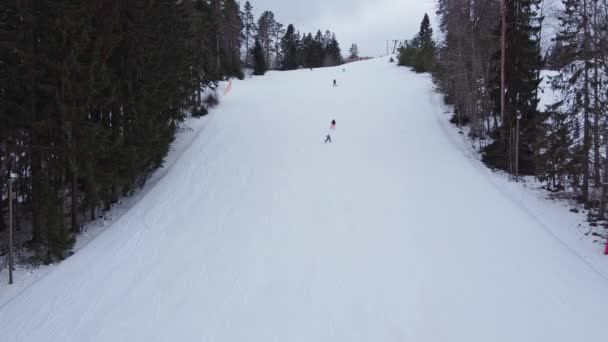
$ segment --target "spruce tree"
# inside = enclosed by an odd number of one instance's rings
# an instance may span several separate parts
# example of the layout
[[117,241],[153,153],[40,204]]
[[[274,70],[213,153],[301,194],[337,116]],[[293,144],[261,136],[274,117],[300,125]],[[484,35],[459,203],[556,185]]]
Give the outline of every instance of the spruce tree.
[[311,65],[316,68],[323,66],[324,49],[323,46],[323,36],[320,30],[318,30],[313,39],[311,47]]
[[224,0],[222,11],[223,18],[222,23],[222,42],[222,63],[225,74],[243,79],[243,74],[241,70],[241,61],[240,54],[242,37],[243,23],[240,12],[239,4],[234,0]]
[[[206,88],[213,87],[226,76],[238,76],[240,72],[240,55],[243,27],[252,35],[255,30],[251,4],[245,6],[244,24],[237,0],[176,1],[172,0],[156,0],[143,5],[137,1],[109,1],[77,0],[64,2],[51,0],[10,1],[0,4],[0,175],[5,178],[10,170],[19,174],[14,187],[20,199],[15,208],[16,218],[31,237],[27,245],[42,261],[49,262],[69,255],[74,238],[84,224],[143,186],[151,173],[162,164],[180,123],[189,112],[195,115],[206,112],[201,96]],[[291,25],[281,52],[276,47],[281,28],[268,10],[260,21],[264,27],[253,49],[256,74],[264,74],[268,66],[267,61],[282,55],[286,67],[293,68],[306,61],[299,36]],[[326,38],[321,46],[308,34],[307,57],[315,57],[314,65],[320,65],[319,56],[328,55],[338,45]],[[0,229],[4,228],[7,200],[0,200]]]
[[[507,42],[505,71],[506,75],[506,116],[498,129],[493,136],[495,141],[484,149],[483,159],[485,163],[494,168],[505,170],[510,170],[515,157],[513,138],[517,117],[520,116],[519,161],[519,173],[525,175],[535,175],[535,159],[533,149],[537,141],[538,101],[536,94],[540,81],[538,75],[541,64],[540,47],[537,40],[540,27],[537,16],[540,0],[510,0],[507,6]],[[500,113],[500,52],[494,55],[493,63],[496,77],[490,83],[492,101],[495,105],[495,113]]]
[[551,106],[547,111],[539,113],[540,117],[538,126],[539,132],[543,135],[538,140],[534,148],[536,155],[536,166],[537,176],[540,181],[546,182],[548,190],[559,190],[563,189],[568,185],[566,182],[569,177],[576,168],[576,162],[575,153],[576,149],[572,148],[574,144],[574,140],[571,134],[571,128],[573,123],[570,117],[559,109],[560,104]]
[[417,37],[419,40],[418,44],[419,50],[416,58],[416,62],[413,69],[417,72],[430,72],[434,70],[435,50],[435,43],[433,39],[433,32],[428,15],[425,14],[421,23],[420,30]]
[[[559,43],[558,60],[561,65],[560,72],[552,81],[554,89],[563,94],[563,98],[558,102],[556,110],[558,115],[566,115],[573,122],[582,123],[582,133],[571,130],[570,134],[576,138],[572,145],[564,147],[575,151],[573,163],[576,167],[570,168],[571,185],[580,192],[581,200],[586,203],[589,199],[589,191],[591,176],[591,168],[590,164],[592,147],[592,137],[597,143],[599,139],[599,130],[592,131],[591,116],[594,111],[599,114],[597,110],[599,99],[591,95],[594,84],[591,74],[597,67],[597,61],[594,57],[594,50],[592,46],[592,29],[590,21],[592,7],[587,0],[563,0],[564,12],[559,18],[561,28],[555,40]],[[595,154],[596,158],[594,164],[596,168],[594,180],[595,186],[599,186],[599,148],[596,144]],[[595,124],[599,125],[599,118],[596,114]]]
[[308,33],[303,36],[301,46],[302,44],[301,57],[301,63],[304,67],[309,68],[314,67],[313,62],[313,56],[314,44],[312,34]]
[[406,41],[403,47],[400,48],[399,61],[399,65],[408,66],[412,67],[418,73],[435,71],[435,43],[433,39],[433,32],[428,15],[425,14],[420,25],[420,29],[416,36],[410,41]]
[[359,52],[357,44],[355,44],[353,43],[350,48],[349,51],[350,54],[349,59],[354,59],[359,58]]
[[[4,161],[18,153],[20,157],[9,167],[19,173],[16,190],[24,200],[18,203],[16,212],[27,219],[32,239],[27,244],[44,262],[68,256],[75,235],[86,220],[96,218],[98,210],[107,210],[123,195],[130,194],[144,183],[150,173],[162,164],[179,122],[183,119],[185,111],[193,106],[195,94],[223,75],[215,74],[217,27],[213,27],[212,14],[220,2],[157,0],[144,7],[135,2],[78,0],[67,2],[40,0],[0,5],[0,51],[0,63],[9,68],[0,68],[0,79],[3,85],[0,97],[0,175],[4,175],[9,168]],[[230,27],[239,11],[234,2],[226,1],[223,6],[227,42],[241,39],[238,26],[231,34]],[[227,51],[238,51],[240,46],[227,44]],[[6,201],[0,201],[0,211],[5,209]]]
[[292,70],[298,68],[298,57],[299,51],[298,47],[299,43],[299,40],[295,32],[295,27],[291,24],[288,26],[285,34],[281,40],[281,48],[283,52],[283,58],[281,64],[281,70]]
[[334,66],[339,65],[344,63],[342,56],[340,47],[338,42],[334,33],[331,33],[326,44],[325,58],[325,62],[327,66]]
[[299,31],[298,30],[295,37],[297,54],[296,61],[297,67],[304,66],[303,59],[303,37]]

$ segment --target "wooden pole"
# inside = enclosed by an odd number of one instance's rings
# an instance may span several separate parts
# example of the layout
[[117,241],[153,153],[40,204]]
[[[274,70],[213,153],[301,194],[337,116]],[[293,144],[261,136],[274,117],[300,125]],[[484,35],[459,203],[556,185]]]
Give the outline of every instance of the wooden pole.
[[505,92],[506,75],[505,71],[506,61],[506,31],[507,25],[506,21],[507,1],[509,0],[502,0],[502,9],[501,14],[502,18],[501,33],[501,95],[500,99],[501,103],[501,112],[502,124],[506,129],[508,121],[506,115]]
[[508,172],[508,176],[509,182],[512,178],[512,155],[512,151],[511,149],[512,145],[512,141],[513,137],[512,130],[509,130],[509,138],[508,136],[509,142],[507,148],[508,158],[507,162]]
[[8,258],[9,280],[9,285],[14,283],[13,282],[13,239],[12,216],[12,201],[13,203],[12,194],[12,186],[13,180],[11,176],[8,183],[9,193],[8,199],[9,201],[9,239]]
[[519,113],[517,116],[516,126],[515,141],[515,181],[518,182],[519,180],[519,138],[520,132],[519,134],[520,120],[521,116]]

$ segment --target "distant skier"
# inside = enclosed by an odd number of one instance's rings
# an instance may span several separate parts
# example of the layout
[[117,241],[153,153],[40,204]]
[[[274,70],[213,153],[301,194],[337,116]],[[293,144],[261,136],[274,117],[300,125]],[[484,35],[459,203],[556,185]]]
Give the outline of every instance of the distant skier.
[[335,130],[336,126],[336,121],[334,120],[336,119],[332,120],[330,127],[331,130]]
[[328,134],[326,137],[325,143],[327,144],[328,143],[332,143],[331,136]]
[[337,87],[337,82],[334,78],[333,83],[333,87]]

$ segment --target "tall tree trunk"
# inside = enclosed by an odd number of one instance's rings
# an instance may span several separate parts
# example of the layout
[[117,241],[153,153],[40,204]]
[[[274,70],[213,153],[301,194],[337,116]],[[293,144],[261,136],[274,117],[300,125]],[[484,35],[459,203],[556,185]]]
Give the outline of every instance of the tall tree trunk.
[[[6,228],[6,224],[3,213],[4,209],[4,203],[0,197],[0,232],[4,231]],[[0,191],[1,194],[3,192],[1,191]],[[2,189],[0,186],[0,190]]]
[[588,204],[589,198],[589,183],[590,173],[589,156],[591,140],[590,133],[591,133],[589,115],[589,71],[590,67],[589,58],[589,31],[587,0],[583,0],[583,26],[584,34],[583,49],[584,71],[583,98],[583,111],[584,115],[583,130],[582,162],[583,174],[583,181],[581,193],[581,198],[584,204]]
[[245,63],[246,68],[249,64],[249,55],[250,53],[249,48],[250,32],[248,28],[245,38],[245,46],[246,48]]
[[602,193],[600,201],[598,217],[601,219],[605,219],[605,210],[608,198],[608,128],[604,128],[604,137],[605,141],[604,145],[606,156],[604,159],[603,167],[603,171],[604,181],[602,188]]
[[594,164],[594,172],[593,176],[594,184],[594,188],[599,188],[601,180],[600,169],[600,133],[599,135],[600,127],[600,119],[599,96],[598,60],[594,58],[594,80],[593,84],[594,98],[593,110],[594,114],[593,133]]
[[[37,84],[36,69],[38,66],[37,51],[36,20],[36,15],[26,13],[22,13],[23,16],[31,16],[31,22],[29,22],[25,31],[26,50],[24,62],[26,65],[26,77],[29,89],[27,104],[28,112],[32,119],[30,127],[30,136],[31,180],[32,216],[32,237],[31,242],[35,244],[43,242],[42,229],[42,213],[43,207],[41,199],[42,193],[41,181],[44,176],[42,170],[42,152],[40,147],[41,143],[39,133],[36,125],[41,117],[36,111],[37,95]],[[25,9],[34,12],[35,8],[30,8],[26,6]],[[30,6],[34,7],[35,2],[31,2]]]
[[[32,148],[31,155],[31,177],[32,221],[32,236],[31,243],[38,243],[42,242],[42,206],[41,199],[42,193],[41,180],[43,176],[40,156],[40,152],[35,149],[37,148]],[[32,144],[37,144],[37,133],[33,133],[34,138],[33,139]]]
[[73,165],[71,168],[71,225],[71,229],[73,233],[79,233],[80,229],[78,217],[78,208],[79,204],[78,197],[78,177],[77,168]]
[[1,194],[3,194],[4,182],[3,182],[6,178],[7,173],[6,171],[7,167],[6,165],[9,154],[5,143],[4,142],[0,144],[0,162],[1,160],[0,169],[0,180],[1,178],[0,185],[0,232],[6,228],[6,222],[5,224],[3,213],[4,209],[4,205]]
[[501,117],[503,129],[501,131],[503,141],[505,141],[509,135],[509,129],[507,123],[508,122],[506,110],[505,95],[506,73],[505,69],[506,65],[506,41],[507,25],[506,21],[507,3],[508,0],[502,0],[501,17],[501,68],[500,66],[501,74],[500,100],[501,110]]
[[[600,93],[599,66],[600,60],[597,51],[599,50],[599,46],[597,46],[597,40],[594,39],[593,53],[594,65],[594,79],[593,83],[594,99],[593,109],[594,113],[594,141],[593,139],[594,147],[594,186],[597,190],[601,186],[600,161],[600,127],[601,123],[600,112],[600,104],[599,91]],[[598,24],[597,20],[598,14],[598,1],[595,0],[593,8],[593,23],[594,31],[598,31]]]

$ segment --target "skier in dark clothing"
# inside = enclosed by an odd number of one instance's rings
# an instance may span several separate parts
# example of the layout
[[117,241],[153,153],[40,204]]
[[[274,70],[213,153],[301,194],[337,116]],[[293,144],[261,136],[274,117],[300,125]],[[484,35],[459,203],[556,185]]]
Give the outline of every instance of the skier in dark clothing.
[[331,136],[328,134],[326,137],[325,143],[332,143]]
[[336,127],[336,123],[335,119],[333,120],[332,121],[330,127],[330,129],[334,130]]
[[334,78],[333,83],[333,87],[337,87],[337,82]]

